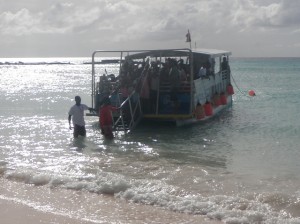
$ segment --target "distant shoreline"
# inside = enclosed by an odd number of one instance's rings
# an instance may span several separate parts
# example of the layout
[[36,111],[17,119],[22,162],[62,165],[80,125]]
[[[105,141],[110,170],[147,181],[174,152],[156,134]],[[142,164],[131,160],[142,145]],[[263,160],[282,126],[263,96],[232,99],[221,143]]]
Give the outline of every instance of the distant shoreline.
[[46,65],[61,64],[74,64],[70,62],[24,62],[20,61],[18,62],[0,62],[0,65]]
[[[6,66],[15,65],[85,65],[92,64],[92,62],[90,58],[60,58],[62,59],[56,58],[50,58],[45,60],[44,58],[31,58],[33,59],[24,58],[24,60],[22,60],[22,58],[11,59],[5,58],[0,58],[0,66],[3,65],[8,65]],[[121,60],[114,58],[110,57],[108,58],[102,59],[93,63],[97,64],[119,64]]]

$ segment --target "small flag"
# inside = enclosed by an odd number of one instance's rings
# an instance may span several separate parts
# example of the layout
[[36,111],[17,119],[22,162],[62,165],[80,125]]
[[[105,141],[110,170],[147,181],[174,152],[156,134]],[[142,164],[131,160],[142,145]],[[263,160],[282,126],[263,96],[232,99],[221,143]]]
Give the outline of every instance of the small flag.
[[188,29],[188,33],[186,35],[186,42],[191,42],[191,36],[189,31]]

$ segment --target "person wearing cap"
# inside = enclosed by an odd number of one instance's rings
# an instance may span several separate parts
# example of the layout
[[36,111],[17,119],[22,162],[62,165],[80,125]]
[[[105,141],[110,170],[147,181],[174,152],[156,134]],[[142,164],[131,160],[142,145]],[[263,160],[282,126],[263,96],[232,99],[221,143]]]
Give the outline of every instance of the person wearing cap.
[[84,110],[93,110],[93,108],[89,108],[87,105],[83,104],[81,104],[81,100],[80,96],[75,96],[75,100],[76,104],[71,107],[68,114],[69,114],[68,118],[69,124],[69,128],[72,129],[71,124],[71,117],[72,119],[72,120],[74,128],[73,134],[74,138],[78,138],[79,135],[84,136],[85,138],[86,134],[85,124],[84,117]]

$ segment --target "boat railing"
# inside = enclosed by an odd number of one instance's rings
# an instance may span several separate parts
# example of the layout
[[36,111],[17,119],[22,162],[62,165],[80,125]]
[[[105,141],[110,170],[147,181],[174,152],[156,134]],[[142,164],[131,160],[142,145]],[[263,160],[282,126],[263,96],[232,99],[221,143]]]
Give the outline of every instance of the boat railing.
[[[121,123],[124,131],[127,130],[131,130],[136,127],[136,126],[142,118],[143,114],[142,107],[140,99],[140,94],[143,90],[145,87],[149,74],[149,70],[151,66],[150,61],[146,61],[147,64],[141,74],[137,82],[136,90],[137,88],[138,90],[139,91],[133,90],[133,92],[121,103],[120,108],[120,116],[115,122],[114,127],[116,127],[120,126],[119,123]],[[119,98],[120,94],[118,94]]]
[[140,99],[139,94],[135,91],[133,91],[122,103],[119,96],[121,94],[118,94],[119,102],[121,102],[120,107],[120,113],[118,118],[114,120],[113,128],[114,127],[115,129],[120,128],[124,130],[122,131],[130,131],[138,124],[142,117],[142,113]]

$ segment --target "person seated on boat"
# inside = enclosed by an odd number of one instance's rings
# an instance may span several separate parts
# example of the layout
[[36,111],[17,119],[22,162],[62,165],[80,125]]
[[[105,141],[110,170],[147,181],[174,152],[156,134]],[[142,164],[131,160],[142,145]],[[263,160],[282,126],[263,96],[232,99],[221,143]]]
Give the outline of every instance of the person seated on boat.
[[180,78],[181,82],[186,83],[187,81],[187,75],[184,69],[179,68],[180,76]]
[[178,68],[180,73],[180,79],[182,83],[183,81],[183,83],[187,81],[187,76],[185,66],[183,63],[183,59],[180,59],[178,64]]
[[122,64],[121,69],[124,74],[128,74],[127,73],[130,69],[130,60],[126,59]]
[[230,67],[228,63],[227,58],[224,56],[222,60],[221,67],[221,71],[226,71],[229,75],[230,71]]
[[198,77],[201,78],[202,78],[202,79],[207,77],[207,71],[204,63],[200,68],[199,70]]
[[141,71],[139,71],[139,67],[142,65],[139,64],[134,64],[132,73],[129,74],[129,77],[131,81],[132,82],[138,78],[141,73]]
[[129,87],[130,83],[132,83],[131,79],[128,75],[122,74],[123,75],[119,78],[120,88],[125,87],[129,88],[127,87]]
[[138,70],[140,73],[140,75],[143,70],[145,65],[145,62],[140,62],[138,65]]
[[185,60],[181,59],[178,61],[178,65],[179,69],[183,69],[185,72],[186,74],[188,70],[188,69],[187,65],[188,67],[188,65],[184,63],[184,61]]
[[160,83],[164,83],[169,81],[169,64],[166,60],[166,63],[162,63],[162,67],[160,68],[159,75],[160,79]]
[[175,60],[171,60],[170,65],[171,63],[171,67],[169,73],[170,91],[170,100],[173,102],[174,112],[177,112],[179,106],[179,102],[177,96],[178,90],[179,92],[180,84],[180,73],[177,67],[177,61]]
[[210,60],[211,59],[208,59],[205,64],[206,72],[207,77],[209,78],[210,75],[214,75],[212,73],[212,66]]
[[108,80],[111,82],[116,82],[117,79],[116,78],[114,74],[110,74],[109,76],[108,74]]
[[114,138],[112,130],[113,121],[112,116],[112,112],[117,111],[119,108],[112,106],[109,98],[105,98],[102,105],[99,110],[99,121],[101,132],[101,134],[103,134],[105,138],[110,139]]
[[104,94],[108,94],[109,96],[111,88],[111,84],[106,75],[104,73],[102,77],[103,78],[102,83],[100,81],[100,87],[102,91],[100,91]]

